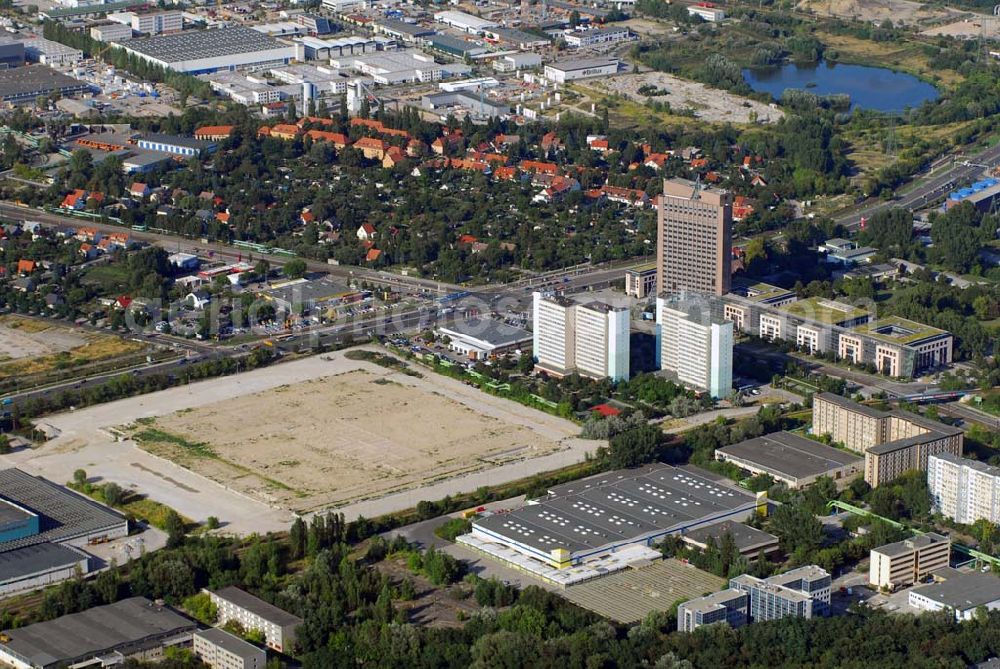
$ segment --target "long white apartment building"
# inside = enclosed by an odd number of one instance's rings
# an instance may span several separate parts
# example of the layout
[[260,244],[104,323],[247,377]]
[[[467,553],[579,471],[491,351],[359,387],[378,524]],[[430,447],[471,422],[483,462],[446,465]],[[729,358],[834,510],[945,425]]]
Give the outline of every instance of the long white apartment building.
[[656,311],[659,367],[682,384],[707,392],[716,399],[728,396],[732,389],[733,349],[733,323],[714,316],[709,301],[669,297],[658,297]]
[[593,378],[610,378],[616,381],[629,379],[630,331],[630,320],[627,308],[619,308],[600,302],[578,303],[563,296],[537,292],[533,296],[533,348],[537,369],[555,376],[564,376],[575,372]]
[[945,452],[928,455],[927,478],[934,511],[958,523],[972,524],[981,518],[993,523],[1000,523],[1000,468]]
[[259,630],[264,633],[267,646],[280,652],[285,652],[290,649],[294,641],[297,627],[302,624],[302,619],[297,617],[234,586],[228,586],[216,591],[207,591],[212,603],[217,607],[219,624],[224,625],[230,621],[236,621],[247,631]]

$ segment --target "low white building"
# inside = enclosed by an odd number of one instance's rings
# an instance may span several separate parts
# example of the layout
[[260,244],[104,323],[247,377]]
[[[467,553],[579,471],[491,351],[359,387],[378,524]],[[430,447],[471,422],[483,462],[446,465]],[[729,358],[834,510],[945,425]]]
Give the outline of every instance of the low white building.
[[550,81],[557,83],[563,83],[580,79],[615,75],[618,71],[619,63],[618,59],[598,58],[578,59],[557,61],[544,66],[544,77]]
[[686,8],[690,16],[697,16],[708,22],[718,22],[724,20],[726,15],[723,9],[712,7],[707,7],[700,5],[691,5]]
[[120,23],[110,22],[103,24],[94,26],[90,28],[90,35],[92,39],[102,42],[118,42],[131,39],[133,35],[131,27]]
[[45,65],[57,67],[71,67],[83,59],[83,51],[40,37],[33,37],[22,40],[24,46],[26,59],[31,62],[37,62]]
[[485,31],[498,25],[496,22],[490,21],[473,15],[458,11],[443,11],[435,14],[434,19],[436,22],[441,23],[462,31],[477,35],[482,35]]
[[236,636],[218,628],[195,631],[192,640],[192,651],[196,657],[213,669],[265,669],[266,663],[266,651]]
[[508,325],[499,321],[490,319],[468,320],[462,319],[437,328],[435,332],[438,337],[448,337],[448,349],[473,361],[490,359],[514,352],[527,350],[533,339],[532,333],[526,330]]
[[936,583],[915,588],[908,593],[908,605],[923,611],[939,611],[948,610],[953,612],[957,621],[973,619],[977,608],[984,607],[989,610],[1000,610],[1000,580],[995,575],[976,572],[967,573],[949,569],[944,571],[944,579]]
[[582,48],[600,45],[614,44],[628,41],[634,38],[628,29],[624,27],[613,26],[609,27],[598,28],[569,32],[564,35],[564,40],[569,47]]
[[508,54],[500,58],[493,60],[492,65],[493,69],[499,72],[512,72],[540,67],[542,63],[541,55],[535,53],[523,52],[522,53]]
[[393,52],[381,52],[355,56],[355,55],[331,57],[331,66],[341,70],[351,70],[371,77],[376,84],[389,85],[402,83],[431,82],[440,80],[443,75],[442,67],[434,61],[433,57],[416,50],[405,50]]

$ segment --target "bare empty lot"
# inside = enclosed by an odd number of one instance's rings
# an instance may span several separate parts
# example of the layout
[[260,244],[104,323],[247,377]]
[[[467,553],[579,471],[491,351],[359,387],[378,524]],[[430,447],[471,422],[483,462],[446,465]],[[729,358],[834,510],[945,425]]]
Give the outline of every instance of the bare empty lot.
[[356,367],[335,375],[278,387],[155,418],[140,419],[127,432],[143,449],[269,504],[301,512],[382,496],[388,493],[481,469],[501,462],[544,455],[560,449],[560,436],[488,415],[439,392],[433,385],[438,379],[426,380],[347,360],[342,362]]
[[867,22],[871,21],[878,22],[888,19],[898,25],[925,25],[950,20],[962,14],[960,11],[945,7],[932,6],[910,0],[804,0],[798,4],[799,8],[813,11],[818,16],[834,16]]
[[27,375],[44,372],[66,365],[77,365],[107,359],[141,350],[144,345],[114,336],[80,329],[48,321],[17,316],[5,316],[0,321],[0,379],[15,375]]
[[[573,464],[601,443],[577,438],[579,428],[572,422],[530,409],[426,371],[424,378],[410,377],[367,362],[351,360],[338,353],[284,363],[229,377],[217,378],[43,418],[36,423],[54,438],[39,447],[0,456],[0,466],[16,466],[58,482],[71,480],[75,469],[83,467],[94,480],[113,481],[165,504],[197,522],[217,515],[226,531],[241,535],[286,529],[293,519],[289,509],[315,508],[324,501],[353,496],[356,501],[333,505],[351,521],[361,515],[369,518],[411,507],[421,500],[434,500]],[[188,420],[197,411],[220,424],[201,426],[223,435],[220,445],[208,441],[208,432],[171,436],[180,442],[180,462],[156,456],[122,434],[121,425],[130,424],[129,432],[159,429],[158,421]],[[327,399],[322,387],[346,379],[368,378],[379,391],[390,385],[376,379],[413,387],[404,392],[406,406],[394,406],[396,395],[368,394],[369,401],[334,405],[335,390]],[[418,453],[409,466],[432,466],[421,475],[415,471],[368,483],[366,477],[400,466],[388,450],[397,446],[419,450],[411,435],[421,435],[426,454]],[[384,445],[369,446],[369,459],[350,465],[347,458],[365,460],[344,432],[354,422],[384,439]],[[465,463],[449,449],[469,449],[449,430],[478,424],[483,431],[469,438],[477,452]],[[248,412],[228,417],[220,408],[236,410],[243,398],[251,403],[252,429],[243,424]],[[225,445],[239,452],[225,469],[220,455]],[[299,454],[278,453],[290,436],[298,446]],[[256,440],[239,448],[227,429]],[[240,469],[258,467],[275,463],[272,469],[251,475]],[[298,401],[298,388],[315,395],[305,405]],[[366,467],[346,473],[333,471],[333,457],[344,468]],[[309,461],[324,469],[316,474],[301,473]],[[508,430],[505,444],[493,433],[497,424]],[[330,444],[349,442],[344,454],[331,452]],[[292,474],[304,476],[308,485],[297,488]],[[345,481],[350,490],[337,491],[338,481]],[[198,456],[189,452],[192,448],[211,450]],[[445,422],[433,423],[431,416],[440,410],[439,418]],[[317,443],[306,443],[307,431]],[[320,425],[309,433],[306,424]],[[486,450],[478,444],[488,439]]]
[[[598,80],[587,80],[583,84],[607,92],[621,94],[634,101],[643,103],[647,101],[668,102],[674,111],[692,110],[698,119],[715,122],[749,123],[752,115],[759,122],[777,122],[785,115],[780,109],[696,82],[689,81],[663,72],[647,72],[639,74],[625,74]],[[647,96],[638,91],[645,86],[656,89],[656,95]]]

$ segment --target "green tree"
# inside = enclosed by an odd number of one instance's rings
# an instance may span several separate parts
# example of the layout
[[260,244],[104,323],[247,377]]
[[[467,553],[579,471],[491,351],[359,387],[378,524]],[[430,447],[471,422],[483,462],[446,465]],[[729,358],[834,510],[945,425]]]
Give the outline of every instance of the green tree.
[[102,491],[105,503],[113,507],[119,506],[123,502],[125,494],[124,490],[116,482],[108,482],[103,486]]
[[291,279],[295,279],[302,278],[305,274],[307,270],[307,266],[304,260],[295,258],[289,261],[283,266],[285,276]]

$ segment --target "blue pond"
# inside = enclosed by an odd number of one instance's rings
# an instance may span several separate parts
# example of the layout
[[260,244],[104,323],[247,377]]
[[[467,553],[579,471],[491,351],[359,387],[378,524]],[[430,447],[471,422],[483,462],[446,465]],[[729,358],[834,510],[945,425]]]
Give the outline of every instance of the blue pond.
[[899,112],[908,107],[916,107],[927,100],[934,100],[939,96],[935,87],[911,75],[883,68],[825,62],[816,65],[799,65],[791,63],[778,67],[743,71],[744,80],[756,91],[769,93],[778,100],[786,89],[802,89],[820,96],[836,94],[849,94],[853,108],[862,108],[885,112]]

